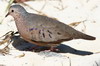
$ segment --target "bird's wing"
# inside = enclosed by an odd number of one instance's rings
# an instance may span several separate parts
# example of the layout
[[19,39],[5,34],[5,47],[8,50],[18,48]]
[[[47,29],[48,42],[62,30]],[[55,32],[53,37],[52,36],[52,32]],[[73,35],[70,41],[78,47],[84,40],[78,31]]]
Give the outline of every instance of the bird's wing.
[[66,29],[68,28],[64,27],[69,25],[66,25],[54,19],[43,16],[41,18],[39,15],[38,20],[34,19],[34,21],[30,23],[34,25],[30,26],[29,31],[30,29],[31,37],[30,38],[35,41],[46,42],[52,42],[66,40],[72,39],[69,33],[67,31],[66,33]]
[[50,27],[52,28],[48,27],[50,28],[46,28],[40,27],[42,28],[31,28],[30,31],[31,35],[31,39],[35,41],[48,42],[53,42],[61,40],[66,40],[64,39],[68,40],[66,39],[71,39],[71,36],[63,31],[58,29],[55,28],[57,27]]

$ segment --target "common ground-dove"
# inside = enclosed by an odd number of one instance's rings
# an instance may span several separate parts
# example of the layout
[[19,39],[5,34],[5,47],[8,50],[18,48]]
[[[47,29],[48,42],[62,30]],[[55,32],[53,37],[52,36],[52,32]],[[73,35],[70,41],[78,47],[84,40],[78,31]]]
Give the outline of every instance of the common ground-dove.
[[82,39],[91,40],[95,40],[95,37],[90,36],[83,33],[79,31],[78,31],[71,27],[55,19],[45,16],[31,13],[28,13],[22,6],[18,5],[12,5],[9,10],[8,14],[7,15],[11,14],[9,15],[13,16],[14,19],[18,30],[20,34],[23,38],[24,39],[29,42],[40,46],[44,46],[51,47],[51,50],[55,47],[59,45],[60,43],[64,41],[68,41],[74,39]]

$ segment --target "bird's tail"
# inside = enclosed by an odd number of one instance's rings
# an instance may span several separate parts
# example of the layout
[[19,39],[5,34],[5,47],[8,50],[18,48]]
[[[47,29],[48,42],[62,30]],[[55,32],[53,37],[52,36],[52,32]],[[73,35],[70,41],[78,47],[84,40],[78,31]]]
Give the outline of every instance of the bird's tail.
[[92,36],[90,36],[85,34],[82,38],[88,40],[95,40],[96,38]]
[[96,38],[92,36],[79,32],[79,34],[78,34],[80,39],[91,40],[95,40]]

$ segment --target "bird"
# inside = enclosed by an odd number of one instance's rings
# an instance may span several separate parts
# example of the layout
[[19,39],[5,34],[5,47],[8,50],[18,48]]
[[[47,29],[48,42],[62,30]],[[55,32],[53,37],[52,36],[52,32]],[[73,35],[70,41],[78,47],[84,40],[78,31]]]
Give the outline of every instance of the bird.
[[56,47],[60,45],[62,42],[71,40],[76,39],[80,39],[91,40],[95,40],[96,38],[92,36],[86,34],[79,31],[64,23],[59,21],[59,20],[54,19],[50,17],[44,15],[34,14],[36,13],[31,13],[27,12],[23,6],[19,5],[14,5],[10,6],[10,7],[6,16],[7,17],[9,15],[11,15],[14,19],[16,25],[19,33],[22,38],[30,43],[34,44],[38,46],[50,47],[49,51],[50,50],[53,51]]

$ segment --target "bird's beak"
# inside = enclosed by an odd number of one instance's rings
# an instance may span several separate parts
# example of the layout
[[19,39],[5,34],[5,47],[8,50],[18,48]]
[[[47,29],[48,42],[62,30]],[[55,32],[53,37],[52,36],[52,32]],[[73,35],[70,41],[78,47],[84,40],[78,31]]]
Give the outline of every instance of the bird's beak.
[[9,12],[8,12],[5,17],[7,17],[9,14]]

